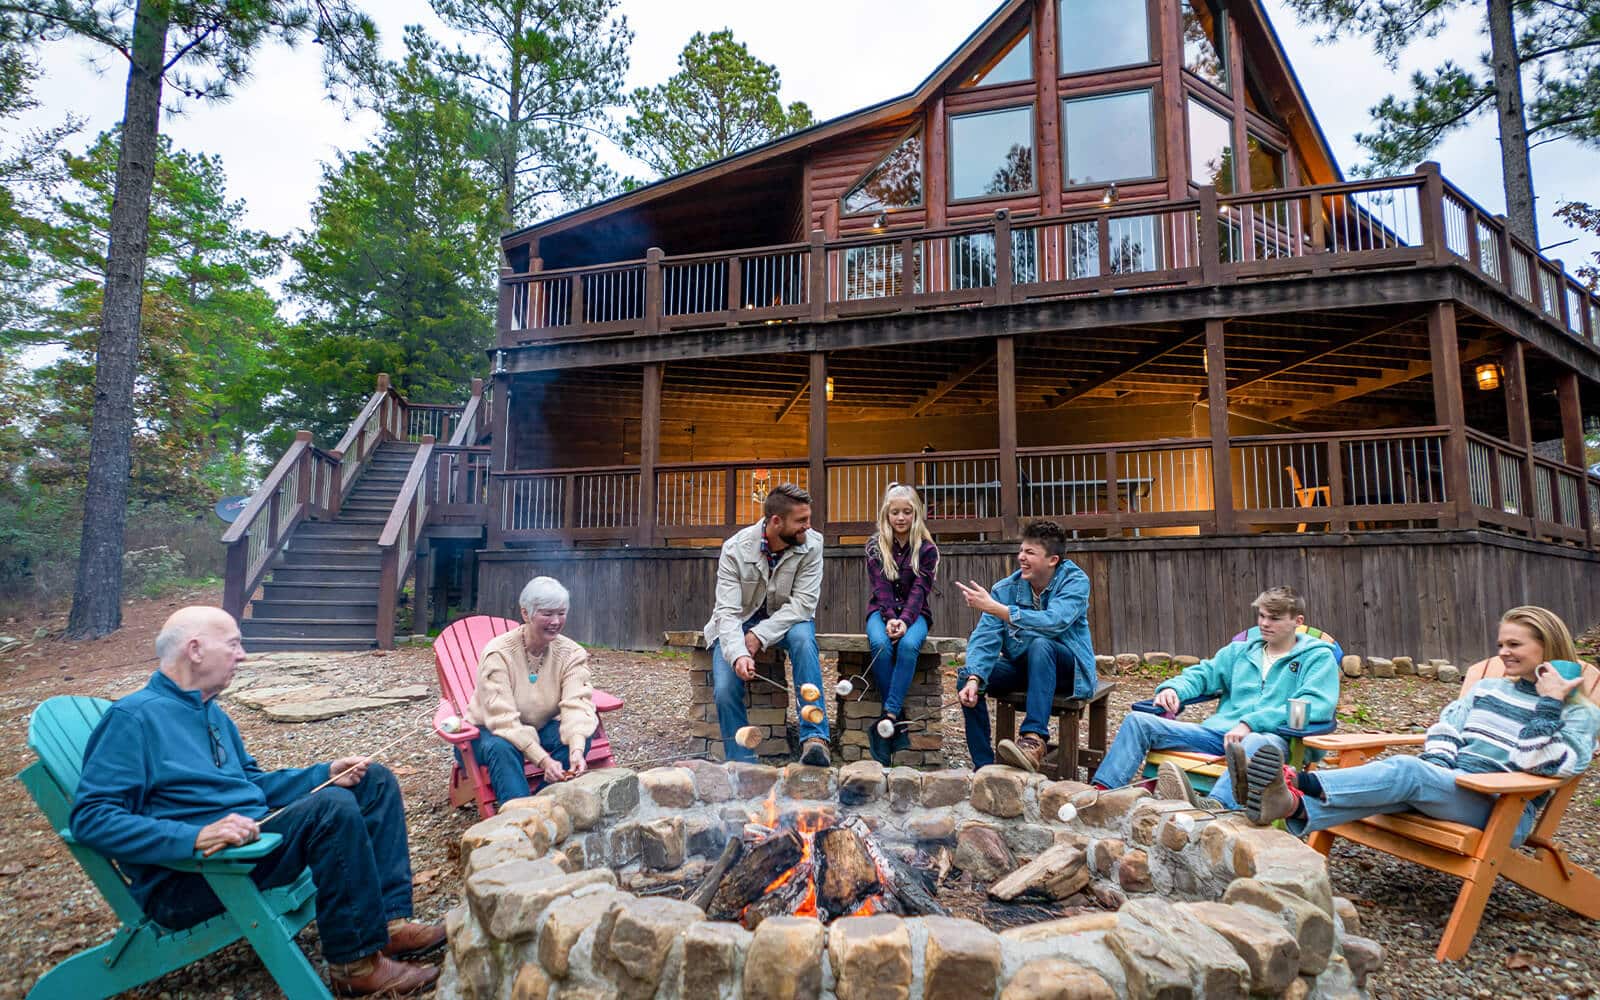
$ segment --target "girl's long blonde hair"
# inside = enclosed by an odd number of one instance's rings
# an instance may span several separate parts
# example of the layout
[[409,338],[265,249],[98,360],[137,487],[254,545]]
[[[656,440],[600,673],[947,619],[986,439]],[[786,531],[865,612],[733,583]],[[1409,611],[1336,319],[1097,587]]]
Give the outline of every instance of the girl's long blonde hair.
[[1539,606],[1519,606],[1506,611],[1501,618],[1501,623],[1515,623],[1526,627],[1543,647],[1544,659],[1550,661],[1556,660],[1579,661],[1575,643],[1565,622],[1553,612]]
[[898,567],[893,557],[894,532],[888,518],[890,503],[897,500],[907,501],[913,509],[913,522],[908,533],[908,541],[912,557],[910,567],[914,578],[919,568],[919,555],[923,542],[933,543],[933,537],[926,524],[926,510],[924,502],[913,487],[892,482],[883,497],[878,510],[876,535],[869,542],[869,547],[875,543],[884,575],[890,581],[898,580]]

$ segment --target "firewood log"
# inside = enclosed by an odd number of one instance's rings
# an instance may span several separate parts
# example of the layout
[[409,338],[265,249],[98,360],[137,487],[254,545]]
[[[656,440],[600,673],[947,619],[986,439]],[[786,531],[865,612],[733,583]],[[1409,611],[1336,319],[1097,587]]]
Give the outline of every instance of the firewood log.
[[761,897],[766,887],[803,858],[803,842],[799,833],[791,829],[778,833],[745,851],[741,859],[730,867],[714,894],[707,912],[712,919],[736,920],[747,905]]
[[740,923],[748,930],[754,931],[762,921],[770,917],[792,915],[801,904],[809,890],[809,882],[812,875],[812,864],[803,863],[797,866],[792,877],[777,889],[766,893],[748,905],[740,916]]
[[825,919],[847,915],[860,907],[867,897],[880,891],[881,886],[876,865],[856,833],[849,829],[837,826],[820,831],[813,840],[813,856],[817,871],[817,906]]
[[709,909],[714,896],[728,870],[739,860],[743,853],[743,841],[738,838],[731,838],[726,844],[718,860],[687,900],[704,911]]
[[897,899],[906,915],[915,916],[935,915],[948,916],[948,911],[934,898],[918,872],[880,845],[867,826],[855,816],[843,824],[856,834],[879,870],[883,887]]

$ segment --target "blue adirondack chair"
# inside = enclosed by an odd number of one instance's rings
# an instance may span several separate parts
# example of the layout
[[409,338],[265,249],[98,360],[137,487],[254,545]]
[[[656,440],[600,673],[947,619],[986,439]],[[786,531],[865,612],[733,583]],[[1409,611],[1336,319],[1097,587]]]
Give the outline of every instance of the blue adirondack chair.
[[128,885],[111,861],[74,840],[67,826],[89,736],[112,703],[95,697],[59,696],[46,700],[32,713],[27,743],[40,759],[18,775],[43,813],[122,924],[112,939],[71,956],[46,972],[28,993],[28,1000],[108,998],[192,963],[243,937],[249,941],[289,1000],[331,1000],[331,993],[293,938],[314,917],[315,889],[309,870],[288,886],[262,891],[248,878],[255,861],[274,850],[281,837],[264,832],[258,841],[172,867],[202,874],[224,905],[224,913],[183,931],[168,931],[146,917],[128,890]]

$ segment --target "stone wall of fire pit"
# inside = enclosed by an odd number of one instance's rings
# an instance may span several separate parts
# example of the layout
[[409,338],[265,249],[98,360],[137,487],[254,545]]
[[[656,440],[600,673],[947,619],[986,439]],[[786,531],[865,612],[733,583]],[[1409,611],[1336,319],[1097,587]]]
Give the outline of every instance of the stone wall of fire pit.
[[[1286,833],[1251,827],[1235,816],[1211,817],[1134,788],[1104,793],[1070,822],[1059,821],[1061,805],[1087,787],[995,766],[978,772],[889,769],[867,760],[832,769],[692,762],[648,771],[602,770],[511,803],[498,816],[472,826],[461,839],[466,900],[448,915],[449,951],[438,995],[476,1000],[575,1000],[610,997],[881,1000],[1190,997],[1354,997],[1382,958],[1377,944],[1361,936],[1355,908],[1332,894],[1323,858]],[[783,812],[823,809],[858,818],[888,842],[950,845],[997,837],[1021,860],[1065,844],[1083,850],[1091,878],[1087,891],[1110,908],[993,933],[977,922],[950,917],[848,916],[824,925],[812,917],[771,916],[750,932],[735,923],[709,920],[693,903],[623,891],[618,876],[678,869],[689,858],[712,859],[770,805]]]

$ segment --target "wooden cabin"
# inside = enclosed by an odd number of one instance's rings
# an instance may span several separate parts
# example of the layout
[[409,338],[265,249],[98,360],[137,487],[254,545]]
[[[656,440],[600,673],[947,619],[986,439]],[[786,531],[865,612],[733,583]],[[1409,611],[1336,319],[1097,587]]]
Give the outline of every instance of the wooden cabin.
[[[1600,479],[1584,470],[1584,435],[1600,412],[1600,301],[1427,164],[1402,177],[1345,181],[1258,0],[1009,0],[911,92],[727,159],[506,235],[492,382],[419,465],[430,512],[408,514],[422,601],[510,614],[523,581],[540,572],[561,578],[575,595],[569,631],[584,641],[653,648],[665,628],[698,626],[708,617],[719,541],[755,519],[768,489],[790,480],[814,493],[816,525],[830,541],[820,629],[859,631],[867,594],[860,543],[890,482],[916,485],[944,550],[943,577],[992,581],[1010,570],[1018,526],[1034,517],[1059,520],[1093,583],[1092,624],[1097,651],[1209,651],[1247,622],[1249,601],[1265,586],[1287,582],[1308,594],[1313,620],[1358,654],[1475,657],[1492,641],[1497,614],[1516,603],[1545,603],[1582,628],[1600,619]],[[974,619],[947,585],[933,604],[939,631],[963,633]],[[395,399],[390,436],[404,437],[417,409]],[[238,591],[248,595],[266,567],[244,558]],[[410,557],[385,570],[390,591],[404,582]]]

